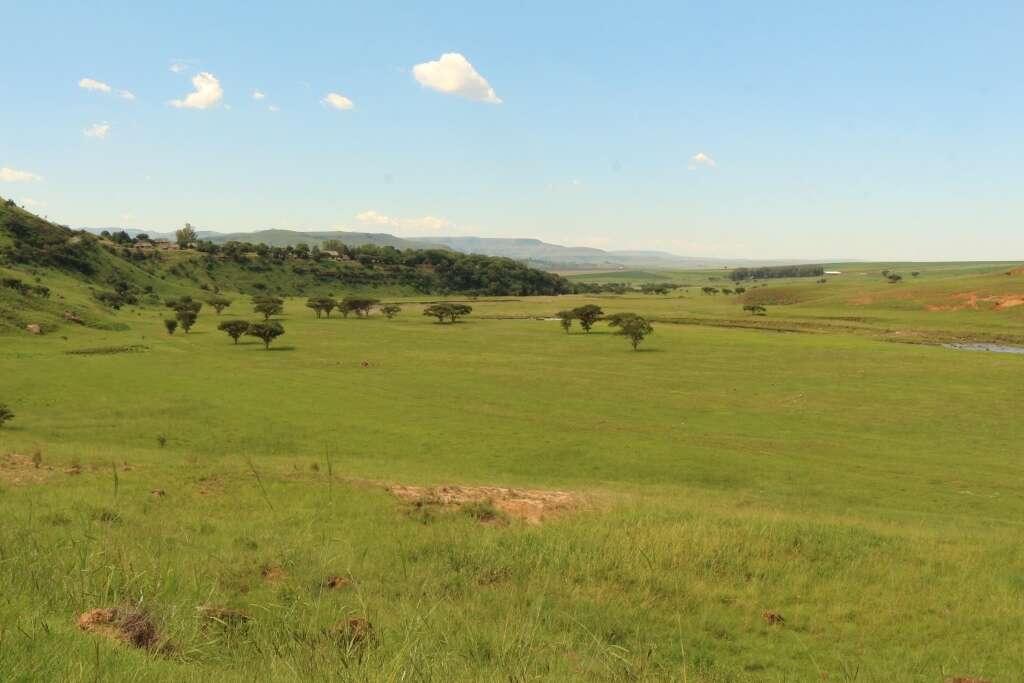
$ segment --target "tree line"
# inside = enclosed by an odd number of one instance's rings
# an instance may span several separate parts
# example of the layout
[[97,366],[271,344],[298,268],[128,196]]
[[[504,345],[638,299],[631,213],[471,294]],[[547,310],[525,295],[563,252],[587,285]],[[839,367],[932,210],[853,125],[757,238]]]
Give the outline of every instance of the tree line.
[[729,273],[729,278],[735,282],[753,279],[769,279],[799,277],[819,277],[824,275],[824,267],[820,265],[790,265],[788,266],[769,266],[750,268],[743,267],[734,269]]

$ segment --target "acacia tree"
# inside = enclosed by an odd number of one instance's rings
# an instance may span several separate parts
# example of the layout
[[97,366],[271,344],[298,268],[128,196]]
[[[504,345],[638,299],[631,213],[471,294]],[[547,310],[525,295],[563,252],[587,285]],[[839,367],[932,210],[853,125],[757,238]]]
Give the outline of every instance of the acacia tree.
[[323,311],[321,299],[315,297],[311,297],[306,301],[305,306],[313,310],[317,319],[321,318],[322,313]]
[[381,311],[389,320],[394,318],[402,310],[400,306],[393,304],[387,304],[382,307]]
[[9,408],[6,404],[0,404],[0,428],[5,423],[15,417],[15,415]]
[[561,326],[568,335],[570,329],[575,316],[572,311],[566,310],[557,312],[556,316],[560,321]]
[[176,318],[187,335],[194,325],[197,319],[197,315],[195,311],[191,309],[181,308],[176,311]]
[[634,314],[623,314],[618,319],[611,322],[611,326],[616,326],[620,328],[618,334],[628,337],[634,350],[638,350],[638,346],[648,335],[653,333],[653,328],[649,322],[642,317]]
[[581,326],[585,332],[589,333],[593,325],[603,314],[602,308],[593,304],[589,304],[575,308],[571,312],[575,318],[579,320]]
[[347,312],[356,312],[357,316],[368,316],[373,306],[378,304],[379,300],[374,298],[354,296],[345,296],[338,307],[347,318]]
[[278,337],[284,334],[284,330],[280,323],[273,321],[260,321],[249,324],[245,334],[259,338],[264,344],[267,351],[272,341]]
[[446,317],[450,323],[455,323],[459,317],[472,313],[472,307],[466,304],[452,303],[438,303],[425,308],[422,314],[438,318],[438,323],[444,323]]
[[434,304],[427,307],[423,310],[423,315],[431,316],[437,318],[439,323],[443,323],[448,314],[448,304]]
[[218,325],[218,330],[224,331],[233,339],[235,344],[237,344],[240,337],[247,332],[249,325],[248,321],[240,320],[231,320],[229,321],[224,321]]
[[254,311],[263,315],[265,320],[269,320],[272,315],[280,314],[283,310],[283,300],[273,296],[262,295],[260,296],[254,296],[252,299],[254,306]]
[[176,330],[178,326],[178,321],[172,318],[170,319],[165,319],[164,322],[165,327],[169,335],[173,335]]
[[208,299],[208,304],[215,309],[217,315],[220,315],[223,310],[231,305],[232,301],[231,300],[221,296],[215,296]]

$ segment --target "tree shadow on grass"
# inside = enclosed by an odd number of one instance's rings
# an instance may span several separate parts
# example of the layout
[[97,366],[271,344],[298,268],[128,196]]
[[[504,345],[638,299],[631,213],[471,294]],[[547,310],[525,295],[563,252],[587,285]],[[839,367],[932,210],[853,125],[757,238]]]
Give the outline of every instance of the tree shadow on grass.
[[297,349],[293,346],[271,346],[268,350],[271,352],[284,352],[293,351]]

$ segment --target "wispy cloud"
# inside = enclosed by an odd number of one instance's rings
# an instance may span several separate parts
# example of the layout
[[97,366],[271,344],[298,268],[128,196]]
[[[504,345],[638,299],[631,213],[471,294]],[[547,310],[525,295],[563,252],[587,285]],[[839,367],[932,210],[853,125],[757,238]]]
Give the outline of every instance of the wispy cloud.
[[717,165],[716,161],[704,152],[698,152],[689,158],[690,163],[687,170],[694,171],[699,167],[715,168]]
[[84,130],[84,134],[88,137],[92,137],[102,139],[106,138],[111,128],[111,125],[107,123],[96,123]]
[[37,182],[42,180],[42,176],[26,171],[14,169],[7,167],[0,167],[0,182]]
[[176,108],[183,108],[204,110],[217,106],[223,98],[223,90],[218,79],[212,74],[208,72],[201,72],[192,78],[192,83],[195,89],[183,99],[173,100],[169,104]]
[[413,76],[422,86],[442,93],[451,94],[475,101],[496,104],[502,102],[486,79],[478,73],[471,63],[461,53],[445,53],[439,59],[415,65],[412,70]]
[[340,110],[350,110],[354,108],[354,104],[351,99],[335,92],[329,92],[321,101],[322,103],[333,108]]
[[261,100],[265,99],[266,95],[259,90],[254,90],[252,93],[252,98],[255,100]]
[[105,93],[110,93],[112,90],[111,86],[107,83],[90,78],[83,78],[78,82],[78,86],[83,89],[102,92]]
[[454,229],[456,224],[448,220],[428,215],[419,218],[407,219],[394,218],[380,213],[374,210],[367,210],[357,215],[356,220],[363,224],[382,227],[398,228],[404,230],[414,230],[432,232],[437,232]]
[[[114,88],[105,82],[90,78],[82,78],[78,83],[79,87],[86,90],[104,93],[105,94],[111,94],[115,92]],[[117,96],[130,101],[135,101],[136,97],[131,91],[121,89],[116,91]]]

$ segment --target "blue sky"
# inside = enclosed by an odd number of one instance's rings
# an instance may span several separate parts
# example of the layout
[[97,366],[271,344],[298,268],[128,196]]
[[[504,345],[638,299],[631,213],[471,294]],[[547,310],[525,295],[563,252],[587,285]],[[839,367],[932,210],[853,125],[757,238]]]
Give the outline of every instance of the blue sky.
[[659,249],[692,255],[773,258],[1024,259],[1024,4],[1019,2],[703,3],[402,3],[178,3],[174,4],[34,2],[7,3],[0,86],[0,193],[67,225],[171,229],[184,223],[227,232],[271,227],[521,237],[606,248]]

